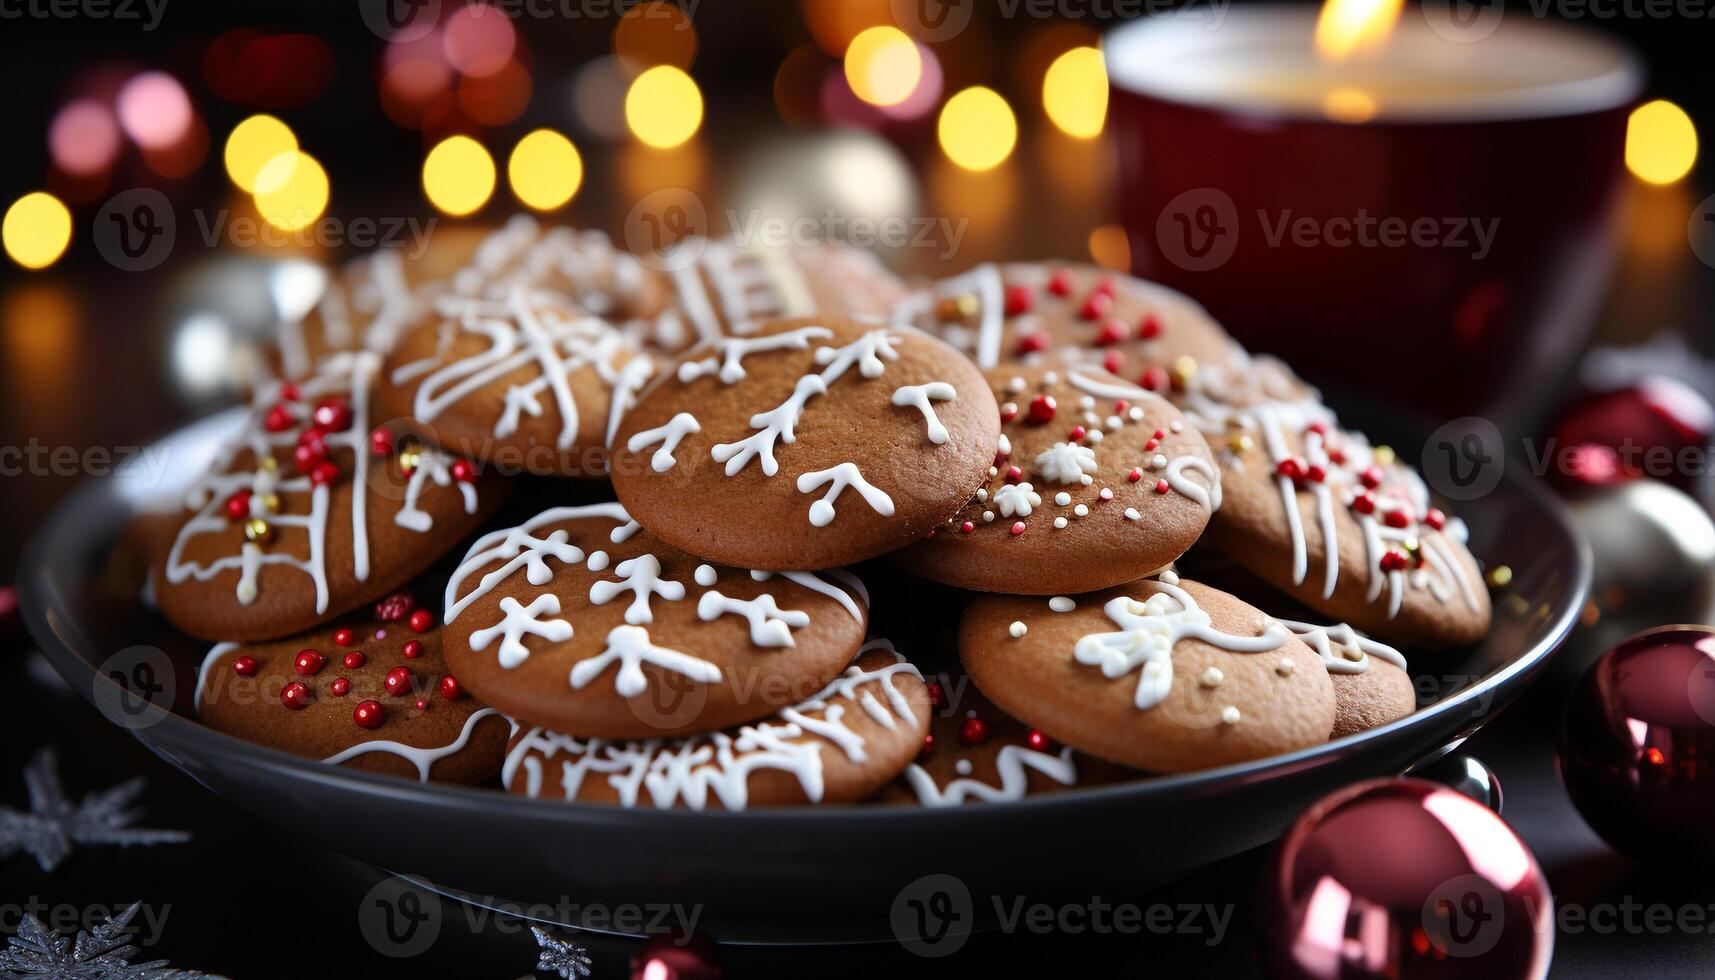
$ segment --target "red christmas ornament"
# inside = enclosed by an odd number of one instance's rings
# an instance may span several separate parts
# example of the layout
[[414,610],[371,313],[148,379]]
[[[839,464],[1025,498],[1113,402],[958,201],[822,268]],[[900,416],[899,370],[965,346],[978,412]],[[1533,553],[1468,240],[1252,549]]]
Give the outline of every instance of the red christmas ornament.
[[326,659],[320,652],[313,649],[307,649],[300,652],[294,660],[294,669],[301,676],[312,676],[320,672],[326,664]]
[[463,697],[462,685],[451,675],[444,675],[439,682],[439,692],[446,701],[457,701]]
[[629,969],[630,980],[719,980],[721,973],[714,945],[699,935],[694,934],[688,938],[670,933],[659,933],[651,936],[631,959]]
[[342,661],[345,668],[354,670],[362,667],[366,662],[366,655],[361,651],[351,651],[344,656]]
[[409,640],[403,645],[402,652],[403,656],[409,659],[415,659],[421,657],[424,651],[424,646],[419,640]]
[[1034,397],[1029,404],[1027,419],[1034,424],[1044,424],[1053,420],[1057,411],[1057,401],[1050,395],[1042,394]]
[[398,697],[411,692],[413,684],[413,675],[408,668],[402,666],[393,668],[384,676],[384,688],[390,696]]
[[1699,467],[1680,465],[1682,455],[1707,449],[1715,439],[1715,411],[1706,395],[1675,379],[1663,376],[1647,376],[1626,387],[1585,396],[1563,412],[1552,432],[1554,443],[1550,474],[1561,486],[1573,489],[1624,482],[1644,476],[1660,479],[1692,493]]
[[432,613],[424,608],[418,608],[410,614],[408,624],[412,630],[422,634],[434,626],[434,620]]
[[1690,862],[1715,868],[1715,838],[1708,832],[1715,821],[1715,772],[1709,765],[1715,754],[1715,626],[1668,626],[1634,635],[1600,657],[1575,690],[1563,715],[1558,762],[1567,792],[1588,824],[1614,847],[1639,859],[1675,868]]
[[347,647],[351,646],[355,641],[355,635],[353,630],[349,628],[341,628],[336,630],[333,636],[333,641],[337,646]]
[[289,709],[300,710],[308,706],[311,701],[310,689],[301,682],[291,682],[283,688],[280,696],[282,704]]
[[1271,977],[1311,980],[1418,980],[1422,978],[1533,978],[1545,976],[1552,951],[1554,907],[1548,885],[1528,848],[1494,811],[1444,785],[1416,779],[1384,779],[1355,784],[1323,798],[1300,817],[1281,841],[1275,857],[1265,870],[1260,896],[1267,971]]
[[236,674],[246,677],[251,677],[257,674],[259,667],[258,663],[254,657],[246,655],[236,659],[233,664],[233,669]]
[[402,591],[391,594],[376,603],[375,610],[375,617],[382,622],[395,622],[405,618],[415,607],[415,600],[411,593]]
[[330,397],[320,400],[315,406],[312,416],[315,425],[324,431],[331,432],[343,431],[350,426],[352,419],[351,409],[344,399]]
[[380,702],[371,699],[360,702],[354,710],[354,720],[357,725],[366,729],[376,729],[385,721],[385,709]]
[[978,717],[967,717],[961,724],[959,735],[961,743],[968,746],[976,746],[985,742],[989,736],[988,727],[985,721]]

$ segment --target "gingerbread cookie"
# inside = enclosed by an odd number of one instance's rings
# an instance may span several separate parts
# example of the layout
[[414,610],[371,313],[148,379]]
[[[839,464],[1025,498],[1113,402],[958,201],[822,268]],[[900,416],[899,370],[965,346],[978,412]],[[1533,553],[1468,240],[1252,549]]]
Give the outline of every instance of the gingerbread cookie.
[[931,537],[900,553],[899,562],[918,575],[973,590],[1025,594],[1081,593],[1133,581],[1171,563],[1196,541],[1221,501],[1221,486],[1207,442],[1167,401],[1094,368],[1010,367],[988,372],[995,398],[1001,401],[1002,434],[991,475],[972,500]]
[[929,697],[918,671],[881,640],[866,645],[856,660],[823,689],[755,724],[682,739],[623,741],[575,737],[540,728],[525,729],[514,737],[501,776],[508,791],[524,796],[610,803],[633,807],[741,810],[757,806],[854,803],[869,797],[897,775],[920,749],[929,726]]
[[449,663],[471,690],[511,716],[559,731],[618,739],[662,737],[723,728],[762,717],[821,688],[847,664],[866,634],[868,597],[858,579],[845,572],[754,572],[712,565],[665,544],[633,521],[622,507],[612,503],[550,509],[519,526],[487,535],[475,543],[447,585],[445,612]]
[[203,723],[226,734],[293,754],[354,768],[429,781],[476,783],[499,771],[511,726],[499,713],[468,695],[445,667],[439,630],[413,604],[407,592],[384,599],[373,613],[346,617],[336,623],[286,639],[251,643],[220,642],[205,656],[198,678],[194,704]]
[[713,560],[759,569],[816,569],[848,564],[899,548],[929,533],[969,500],[990,469],[1000,428],[997,405],[980,373],[958,352],[910,327],[886,327],[830,316],[773,323],[748,336],[723,339],[692,348],[645,389],[621,424],[613,441],[612,477],[618,497],[641,522],[672,545]]
[[1324,626],[1278,618],[1279,623],[1294,633],[1318,654],[1333,681],[1337,703],[1335,720],[1331,736],[1336,738],[1370,729],[1405,717],[1416,710],[1416,692],[1403,655],[1392,647],[1370,639],[1345,624]]
[[973,681],[1000,707],[1056,740],[1115,763],[1156,772],[1185,772],[1266,757],[1326,742],[1335,722],[1337,695],[1319,656],[1286,628],[1230,595],[1167,572],[1155,578],[1092,594],[1048,599],[982,596],[967,606],[960,627],[960,656]]
[[1201,364],[1222,364],[1234,355],[1238,347],[1197,302],[1166,287],[1092,266],[1060,263],[986,264],[918,291],[896,308],[895,317],[938,335],[970,355],[983,369],[1048,362],[1099,363],[1109,372],[1162,394],[1194,375]]
[[441,296],[434,312],[405,330],[387,360],[379,400],[381,410],[426,424],[442,449],[473,457],[502,471],[599,478],[605,471],[605,447],[631,395],[651,375],[651,363],[610,323],[515,282],[497,296]]
[[1372,447],[1361,434],[1341,430],[1332,413],[1317,400],[1263,401],[1237,408],[1193,390],[1185,409],[1215,447],[1221,468],[1224,503],[1208,529],[1211,542],[1248,570],[1320,613],[1400,645],[1454,646],[1477,642],[1489,628],[1491,610],[1478,565],[1465,546],[1465,525],[1432,505],[1425,483],[1386,447]]
[[1049,737],[1007,715],[968,684],[958,699],[949,699],[943,683],[930,683],[929,692],[936,711],[926,743],[916,760],[876,798],[883,803],[914,803],[928,807],[948,807],[983,802],[1011,802],[1033,795],[1113,782],[1125,778],[1126,770],[1055,743]]
[[832,244],[784,247],[722,239],[688,238],[649,262],[672,277],[671,310],[654,320],[637,322],[646,349],[676,354],[690,346],[728,336],[749,336],[766,324],[781,319],[840,314],[862,317],[884,317],[907,295],[903,283],[866,250]]
[[313,377],[299,383],[271,383],[260,389],[243,431],[186,496],[188,512],[154,578],[159,609],[179,628],[204,639],[257,640],[298,633],[407,584],[473,529],[502,500],[504,486],[479,474],[471,463],[431,449],[401,446],[387,430],[372,430],[369,399],[380,356],[368,351],[330,356]]

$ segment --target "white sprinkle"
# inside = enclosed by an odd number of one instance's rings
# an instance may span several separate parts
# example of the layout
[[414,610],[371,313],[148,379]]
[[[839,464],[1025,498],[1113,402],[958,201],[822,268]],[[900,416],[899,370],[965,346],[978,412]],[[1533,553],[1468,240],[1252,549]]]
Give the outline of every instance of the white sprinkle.
[[1043,379],[1044,383],[1050,385],[1057,384],[1060,380],[1057,372],[1053,371],[1049,371],[1044,374]]
[[1080,478],[1081,485],[1087,486],[1093,484],[1093,477],[1088,474],[1083,474]]
[[1295,664],[1293,660],[1283,657],[1276,665],[1276,672],[1282,676],[1290,675],[1295,670]]
[[1101,417],[1092,411],[1085,411],[1083,415],[1083,421],[1086,426],[1093,427],[1100,425]]
[[587,567],[592,571],[601,571],[605,569],[609,562],[609,556],[605,551],[597,550],[589,555],[586,561]]
[[985,510],[982,514],[982,520],[986,523],[992,522],[995,517],[993,510]]
[[1010,635],[1014,638],[1021,638],[1026,634],[1028,627],[1021,621],[1015,621],[1010,624],[1009,631]]
[[1108,501],[1112,500],[1114,495],[1112,489],[1105,487],[1100,490],[1098,495],[1100,500],[1104,501]]
[[1089,511],[1087,505],[1080,503],[1074,509],[1074,515],[1078,517],[1083,517],[1088,515]]
[[1140,406],[1133,406],[1128,409],[1127,414],[1128,418],[1132,421],[1139,421],[1143,419],[1145,412]]
[[1225,724],[1234,725],[1240,722],[1241,718],[1241,713],[1237,707],[1230,705],[1222,709],[1221,716],[1221,721]]
[[1016,416],[1019,410],[1018,405],[1014,402],[1009,401],[1002,404],[1000,407],[1001,414],[1007,416]]
[[1050,599],[1048,603],[1050,609],[1055,612],[1065,613],[1073,611],[1076,607],[1075,601],[1066,596],[1055,596]]
[[1124,512],[1124,517],[1129,520],[1135,521],[1139,520],[1141,515],[1137,509],[1133,507],[1128,507]]
[[998,473],[998,469],[991,465],[988,469],[987,474],[990,477],[995,477]]
[[999,437],[997,444],[998,452],[1004,455],[1010,455],[1012,448],[1010,438],[1003,432]]
[[1200,684],[1204,687],[1212,688],[1220,685],[1224,679],[1223,673],[1216,667],[1210,665],[1205,671],[1200,678]]
[[955,762],[955,771],[960,777],[968,776],[972,773],[973,769],[972,763],[968,760],[964,759],[960,759]]
[[979,502],[987,502],[990,493],[984,488],[978,488],[975,499]]
[[1062,517],[1056,517],[1053,522],[1053,527],[1056,529],[1064,529],[1068,523],[1066,518]]
[[1151,459],[1152,465],[1155,469],[1160,469],[1166,466],[1168,461],[1166,456],[1162,454],[1157,454]]
[[1068,492],[1061,491],[1055,495],[1054,502],[1059,506],[1068,506],[1071,502],[1071,498]]
[[717,574],[714,568],[708,564],[699,564],[694,571],[694,579],[698,585],[705,587],[712,587],[717,582]]
[[1185,427],[1185,423],[1181,419],[1176,419],[1171,422],[1169,427],[1171,432],[1179,433],[1183,431]]
[[1093,408],[1095,401],[1093,397],[1087,394],[1079,398],[1078,404],[1081,409],[1089,409]]
[[1015,394],[1024,391],[1026,387],[1026,381],[1021,377],[1015,376],[1008,380],[1006,387],[1008,391]]
[[1102,430],[1093,428],[1087,431],[1086,439],[1091,445],[1098,444],[1103,440],[1104,434]]
[[1123,420],[1116,415],[1108,417],[1105,421],[1105,426],[1110,430],[1117,430],[1123,426]]

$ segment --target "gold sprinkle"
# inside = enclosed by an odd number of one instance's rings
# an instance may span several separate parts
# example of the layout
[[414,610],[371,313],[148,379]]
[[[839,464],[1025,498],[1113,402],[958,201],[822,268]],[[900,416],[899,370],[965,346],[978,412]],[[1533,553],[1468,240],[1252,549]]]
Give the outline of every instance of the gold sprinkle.
[[1489,585],[1493,588],[1505,588],[1511,584],[1513,577],[1513,572],[1509,565],[1502,564],[1496,566],[1489,571],[1486,577]]
[[260,499],[262,508],[269,513],[278,513],[281,506],[281,502],[279,496],[274,493],[266,493]]
[[270,471],[277,469],[277,461],[271,456],[264,456],[258,461],[259,469]]
[[956,301],[956,307],[961,315],[968,318],[976,316],[979,311],[979,301],[977,296],[971,292],[958,297]]
[[1250,451],[1254,447],[1254,442],[1250,436],[1246,434],[1238,434],[1231,437],[1228,441],[1228,446],[1232,451],[1241,453]]
[[1392,465],[1396,460],[1396,453],[1392,448],[1384,445],[1374,447],[1373,452],[1374,462],[1379,466],[1386,467]]
[[1188,355],[1184,355],[1174,361],[1171,370],[1171,375],[1174,383],[1181,387],[1185,386],[1196,374],[1198,367],[1196,360]]
[[401,452],[398,456],[399,465],[404,472],[408,474],[414,471],[421,461],[421,456],[419,452],[412,450]]
[[244,523],[244,530],[247,540],[264,544],[272,538],[273,530],[271,526],[266,520],[259,518],[252,518]]

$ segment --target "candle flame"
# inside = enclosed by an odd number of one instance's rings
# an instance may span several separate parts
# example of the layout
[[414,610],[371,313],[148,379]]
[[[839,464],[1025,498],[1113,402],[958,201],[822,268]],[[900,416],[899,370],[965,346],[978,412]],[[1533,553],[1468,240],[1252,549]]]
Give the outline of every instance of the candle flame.
[[1343,61],[1360,52],[1373,51],[1385,46],[1403,10],[1403,0],[1325,0],[1316,24],[1315,43],[1319,56],[1328,61]]

